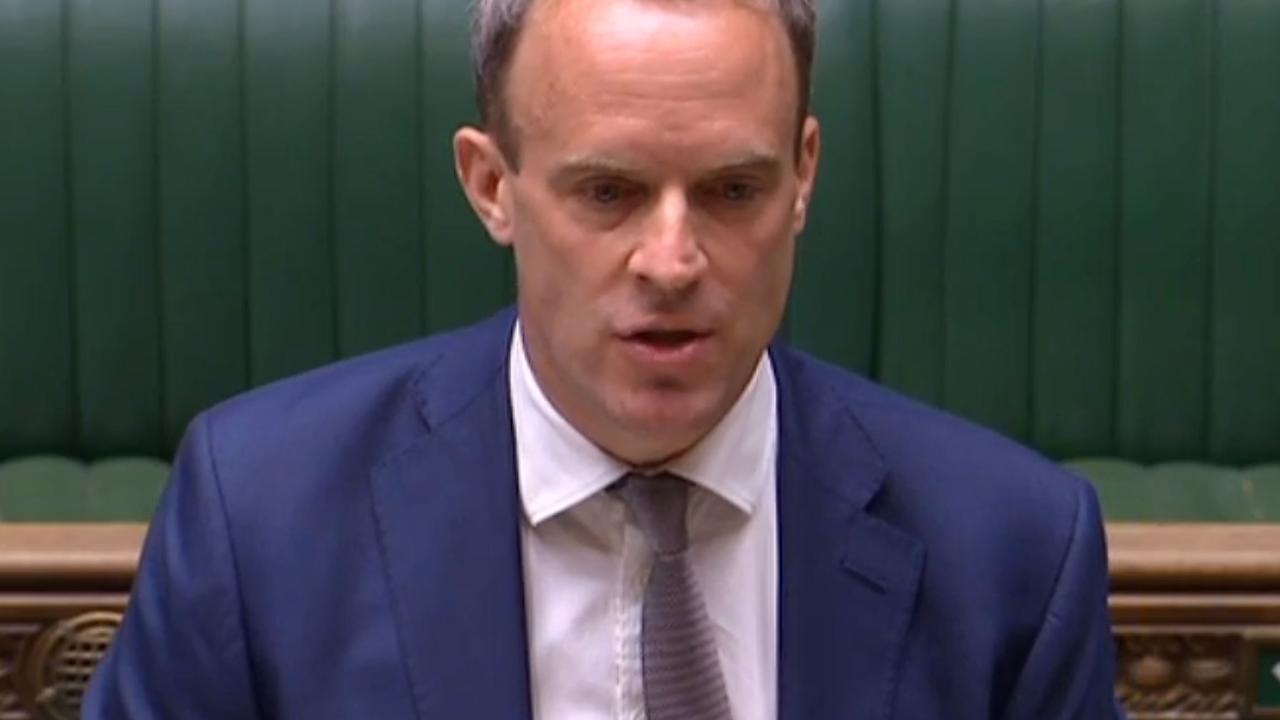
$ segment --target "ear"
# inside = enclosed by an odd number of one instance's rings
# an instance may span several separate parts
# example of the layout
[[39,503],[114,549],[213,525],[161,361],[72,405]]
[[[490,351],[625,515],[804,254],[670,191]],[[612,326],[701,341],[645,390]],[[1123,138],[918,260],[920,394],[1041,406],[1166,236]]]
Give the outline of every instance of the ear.
[[802,128],[796,168],[798,180],[798,189],[793,210],[793,221],[794,233],[798,235],[805,228],[809,208],[816,180],[821,148],[821,130],[819,122],[814,116],[810,115],[806,119]]
[[510,246],[512,239],[512,207],[509,189],[511,172],[494,138],[489,134],[475,127],[465,126],[456,132],[453,139],[456,172],[461,186],[478,218],[484,225],[495,242],[503,246]]

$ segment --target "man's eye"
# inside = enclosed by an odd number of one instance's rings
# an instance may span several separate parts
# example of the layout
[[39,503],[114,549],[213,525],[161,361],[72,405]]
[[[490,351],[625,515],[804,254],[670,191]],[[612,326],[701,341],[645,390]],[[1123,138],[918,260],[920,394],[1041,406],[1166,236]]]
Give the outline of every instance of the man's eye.
[[621,183],[615,182],[600,182],[591,184],[587,189],[587,194],[589,199],[594,203],[600,205],[612,205],[621,201],[624,197],[625,191]]
[[751,184],[743,181],[726,181],[720,185],[719,194],[724,200],[735,203],[740,203],[753,200],[757,193],[757,188]]

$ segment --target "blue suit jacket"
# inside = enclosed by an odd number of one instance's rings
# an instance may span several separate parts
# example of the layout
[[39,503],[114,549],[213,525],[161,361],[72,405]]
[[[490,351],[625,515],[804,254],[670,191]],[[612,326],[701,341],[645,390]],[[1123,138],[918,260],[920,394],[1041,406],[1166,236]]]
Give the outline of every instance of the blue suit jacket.
[[[233,399],[193,420],[148,537],[129,612],[85,699],[85,719],[303,718],[456,720],[528,718],[530,709],[517,490],[506,366],[513,315],[510,311],[478,326],[331,366]],[[1087,483],[988,431],[919,405],[784,346],[771,349],[779,388],[779,715],[783,720],[1098,719],[1116,717],[1104,539],[1095,496]]]

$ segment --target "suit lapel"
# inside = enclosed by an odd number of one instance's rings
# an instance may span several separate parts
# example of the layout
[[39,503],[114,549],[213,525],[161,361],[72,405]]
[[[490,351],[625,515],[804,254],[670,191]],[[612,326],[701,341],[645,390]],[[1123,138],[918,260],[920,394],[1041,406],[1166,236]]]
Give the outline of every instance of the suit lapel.
[[887,467],[844,401],[813,380],[814,364],[799,362],[783,351],[772,354],[779,369],[779,430],[778,495],[780,564],[779,611],[779,713],[781,720],[804,720],[821,717],[884,720],[891,718],[902,657],[924,561],[924,547],[918,540],[867,511],[888,475]]
[[[515,315],[506,312],[441,353],[418,378],[414,391],[427,428],[419,440],[373,469],[371,487],[374,512],[403,655],[419,718],[464,717],[530,718],[531,713],[520,539],[521,520],[507,383],[506,352]],[[890,720],[907,632],[924,563],[924,548],[917,539],[874,516],[868,508],[887,477],[887,468],[846,404],[810,376],[815,370],[782,350],[773,351],[779,394],[778,520],[780,553],[778,703],[780,720],[831,717]]]
[[525,616],[520,543],[521,520],[515,471],[505,352],[512,319],[509,313],[477,330],[472,342],[454,344],[418,379],[415,388],[428,431],[415,443],[375,468],[372,478],[373,506],[406,668],[420,720],[440,718],[526,718],[530,716]]

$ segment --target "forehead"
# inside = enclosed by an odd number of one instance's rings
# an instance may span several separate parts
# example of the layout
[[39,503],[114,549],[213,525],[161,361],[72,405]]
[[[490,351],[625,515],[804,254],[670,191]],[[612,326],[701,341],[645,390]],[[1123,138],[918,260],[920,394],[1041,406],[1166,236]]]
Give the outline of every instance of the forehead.
[[548,0],[534,5],[509,69],[507,104],[522,145],[538,140],[587,141],[596,133],[624,134],[633,129],[654,141],[715,138],[730,142],[737,134],[778,135],[783,142],[791,134],[799,92],[786,30],[775,12],[757,3],[740,0]]

